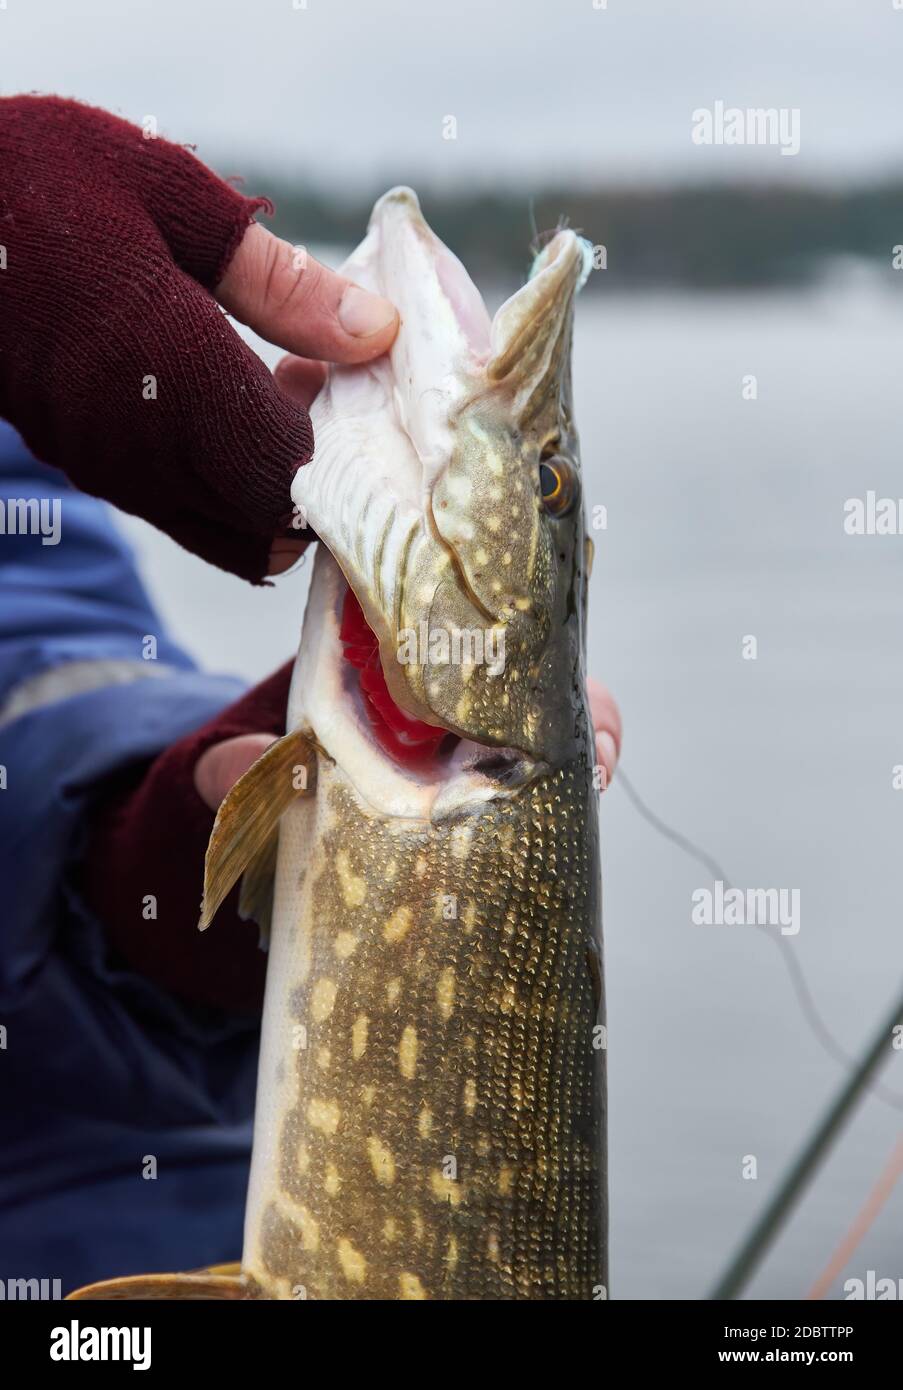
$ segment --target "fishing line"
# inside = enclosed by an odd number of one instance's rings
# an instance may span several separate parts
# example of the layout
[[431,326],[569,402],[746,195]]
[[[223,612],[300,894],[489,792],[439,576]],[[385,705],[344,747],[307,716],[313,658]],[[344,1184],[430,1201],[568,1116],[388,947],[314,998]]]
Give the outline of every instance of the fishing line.
[[[769,933],[762,923],[754,924],[778,947],[790,978],[790,983],[803,1014],[812,1032],[822,1047],[835,1062],[852,1072],[858,1065],[835,1039],[820,1015],[802,969],[787,938]],[[715,880],[721,880],[729,890],[732,886],[731,880],[715,858],[680,832],[669,826],[648,807],[619,764],[614,781],[622,786],[638,812],[658,834],[669,840],[690,857],[695,859],[709,871]],[[903,1096],[878,1082],[870,1083],[866,1086],[874,1095],[896,1110],[903,1110]]]
[[822,1300],[836,1278],[841,1274],[889,1198],[903,1171],[903,1137],[899,1137],[891,1156],[870,1192],[862,1208],[856,1215],[848,1230],[830,1258],[827,1265],[804,1298],[808,1300]]

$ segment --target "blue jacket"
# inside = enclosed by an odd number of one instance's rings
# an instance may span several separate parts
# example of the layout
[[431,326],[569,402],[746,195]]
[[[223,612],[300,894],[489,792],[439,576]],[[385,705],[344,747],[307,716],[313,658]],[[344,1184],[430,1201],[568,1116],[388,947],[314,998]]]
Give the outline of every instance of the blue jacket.
[[[192,1267],[239,1258],[259,1039],[256,1025],[184,1005],[109,958],[104,931],[73,890],[71,869],[83,847],[85,807],[98,780],[127,763],[149,758],[211,717],[242,692],[238,681],[200,673],[186,653],[166,637],[105,504],[71,489],[62,474],[31,459],[15,432],[0,421],[0,899],[0,1277],[61,1279],[63,1293],[80,1283],[123,1274]],[[59,535],[11,534],[24,513],[9,500],[44,498],[48,523],[59,498]],[[142,661],[142,638],[158,635],[157,662]],[[31,505],[31,528],[40,513]]]

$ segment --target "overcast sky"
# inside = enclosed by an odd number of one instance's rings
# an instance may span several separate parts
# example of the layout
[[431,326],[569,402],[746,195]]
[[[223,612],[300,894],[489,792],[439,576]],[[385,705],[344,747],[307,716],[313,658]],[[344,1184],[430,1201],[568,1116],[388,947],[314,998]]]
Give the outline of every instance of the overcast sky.
[[[903,12],[890,0],[606,0],[415,0],[305,0],[242,0],[0,0],[0,87],[4,93],[35,89],[79,96],[138,121],[153,114],[163,135],[197,144],[199,154],[226,174],[253,166],[314,175],[326,183],[509,182],[523,188],[549,179],[642,182],[715,176],[848,180],[903,167]],[[801,150],[786,158],[775,148],[695,146],[690,137],[692,111],[721,99],[729,105],[800,108]],[[443,139],[443,118],[457,120],[457,140]]]

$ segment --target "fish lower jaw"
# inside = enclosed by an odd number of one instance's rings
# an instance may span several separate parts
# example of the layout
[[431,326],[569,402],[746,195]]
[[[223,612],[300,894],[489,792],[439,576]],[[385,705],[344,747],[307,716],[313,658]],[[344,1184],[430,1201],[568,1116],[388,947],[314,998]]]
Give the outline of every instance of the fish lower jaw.
[[328,758],[334,762],[365,803],[385,816],[430,821],[511,792],[541,774],[542,767],[518,750],[484,745],[457,736],[453,745],[428,757],[404,763],[392,757],[379,743],[369,720],[357,670],[344,658],[340,632],[347,580],[326,547],[318,547],[303,630],[290,693],[288,727],[308,730]]

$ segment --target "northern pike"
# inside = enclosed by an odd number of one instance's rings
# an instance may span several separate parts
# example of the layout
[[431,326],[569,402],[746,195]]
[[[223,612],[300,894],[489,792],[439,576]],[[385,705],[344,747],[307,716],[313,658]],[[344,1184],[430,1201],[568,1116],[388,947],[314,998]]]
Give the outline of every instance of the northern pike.
[[402,324],[389,355],[363,366],[333,367],[311,409],[317,451],[292,484],[298,517],[320,538],[288,706],[287,731],[235,786],[219,810],[208,853],[202,926],[242,874],[242,913],[269,927],[269,951],[244,1249],[240,1267],[93,1285],[79,1296],[361,1299],[592,1299],[606,1296],[605,1048],[599,855],[593,741],[584,674],[587,583],[593,550],[584,521],[570,373],[574,299],[590,268],[590,247],[571,230],[559,230],[536,256],[528,282],[491,317],[465,269],[428,227],[412,191],[398,187],[381,198],[343,274],[396,303]]

